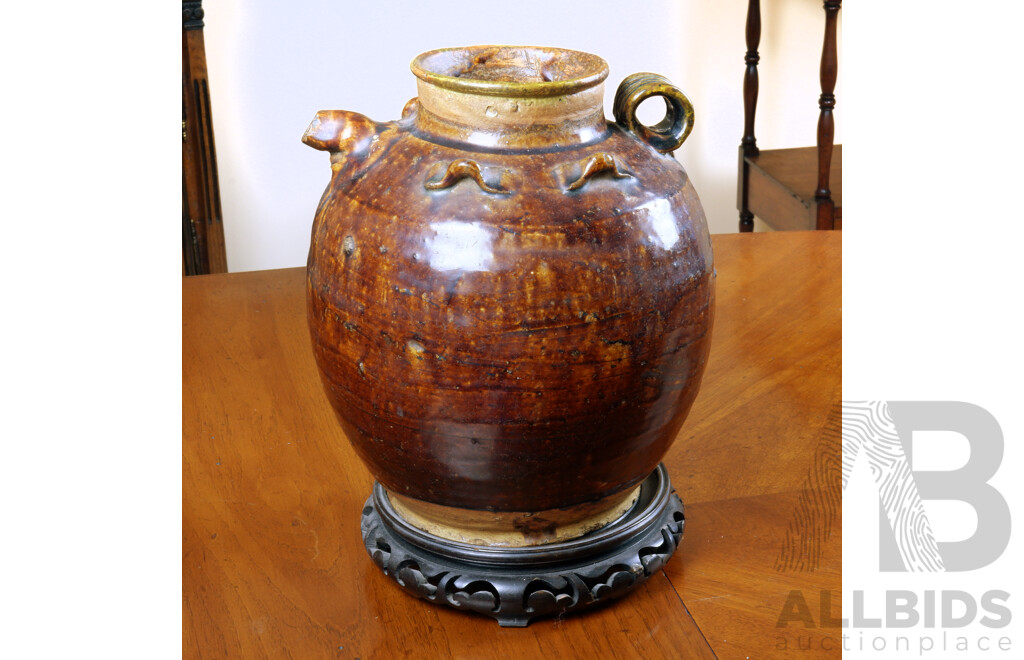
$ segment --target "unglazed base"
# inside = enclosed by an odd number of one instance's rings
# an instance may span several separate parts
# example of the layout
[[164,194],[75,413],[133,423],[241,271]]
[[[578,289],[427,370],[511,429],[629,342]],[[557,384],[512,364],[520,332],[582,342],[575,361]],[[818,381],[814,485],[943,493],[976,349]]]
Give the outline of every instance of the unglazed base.
[[622,517],[636,502],[640,492],[638,487],[597,501],[563,509],[553,509],[536,512],[494,512],[448,507],[421,501],[385,491],[386,496],[398,515],[413,526],[434,536],[466,544],[495,547],[524,547],[566,541],[597,530]]
[[363,509],[362,528],[364,544],[373,561],[384,573],[407,591],[430,602],[491,616],[502,626],[523,627],[536,617],[567,614],[627,594],[664,566],[680,542],[684,526],[683,505],[673,489],[662,464],[642,483],[637,500],[625,515],[598,530],[572,540],[524,547],[489,547],[456,542],[424,532],[401,518],[379,483]]

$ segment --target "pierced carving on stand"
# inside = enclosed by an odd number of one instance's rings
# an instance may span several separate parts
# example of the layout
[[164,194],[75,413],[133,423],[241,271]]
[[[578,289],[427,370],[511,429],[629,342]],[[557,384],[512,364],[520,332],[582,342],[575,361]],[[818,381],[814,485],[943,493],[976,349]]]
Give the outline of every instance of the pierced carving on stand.
[[583,581],[595,599],[612,599],[624,594],[630,590],[637,582],[638,575],[644,571],[641,567],[622,564],[613,566],[597,577],[579,576]]
[[460,181],[467,178],[472,178],[483,192],[499,194],[510,194],[510,191],[498,185],[492,185],[485,180],[484,173],[480,165],[471,159],[459,159],[450,163],[441,178],[430,177],[423,186],[428,190],[441,190],[451,188]]
[[678,547],[684,527],[683,505],[673,490],[662,465],[643,483],[638,501],[632,510],[607,527],[573,541],[521,548],[486,548],[448,541],[415,529],[397,517],[379,483],[363,511],[362,528],[364,544],[377,567],[410,593],[428,601],[491,616],[503,627],[525,627],[533,618],[561,615],[624,596],[662,568]]
[[396,582],[401,586],[424,598],[432,599],[437,595],[439,586],[447,571],[443,571],[429,576],[424,574],[417,562],[413,560],[403,560],[394,575]]
[[[451,593],[448,597],[448,603],[456,607],[462,607],[485,614],[490,614],[498,611],[500,600],[500,596],[495,585],[486,580],[467,578],[471,580],[466,585]],[[455,580],[452,584],[457,584],[459,580]]]
[[579,601],[580,593],[584,591],[570,578],[576,576],[557,576],[546,580],[538,578],[531,581],[526,587],[523,594],[523,605],[526,612],[534,616],[561,613],[576,605]]
[[598,153],[580,161],[577,166],[581,172],[577,178],[566,186],[566,191],[575,191],[581,189],[591,180],[601,174],[606,173],[615,179],[632,178],[633,175],[620,169],[614,157],[606,153]]

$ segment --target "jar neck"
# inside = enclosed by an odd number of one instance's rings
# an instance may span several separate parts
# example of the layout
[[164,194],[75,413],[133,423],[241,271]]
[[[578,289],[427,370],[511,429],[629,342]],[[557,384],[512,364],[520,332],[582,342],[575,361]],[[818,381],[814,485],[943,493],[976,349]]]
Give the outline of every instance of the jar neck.
[[560,96],[519,96],[485,95],[446,88],[418,79],[418,108],[415,120],[415,127],[425,134],[482,148],[528,149],[578,145],[596,141],[608,131],[603,108],[604,88],[601,84]]

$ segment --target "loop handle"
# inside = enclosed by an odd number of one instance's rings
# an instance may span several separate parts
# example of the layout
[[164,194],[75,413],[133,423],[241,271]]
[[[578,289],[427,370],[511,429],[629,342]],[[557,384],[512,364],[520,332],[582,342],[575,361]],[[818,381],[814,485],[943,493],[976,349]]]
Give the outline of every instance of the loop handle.
[[[682,144],[693,129],[694,115],[693,106],[685,94],[661,75],[645,72],[631,74],[621,82],[616,92],[613,105],[614,118],[618,124],[662,153],[674,152]],[[656,95],[662,96],[666,103],[666,115],[658,124],[649,127],[640,122],[636,115],[636,109],[645,99]]]

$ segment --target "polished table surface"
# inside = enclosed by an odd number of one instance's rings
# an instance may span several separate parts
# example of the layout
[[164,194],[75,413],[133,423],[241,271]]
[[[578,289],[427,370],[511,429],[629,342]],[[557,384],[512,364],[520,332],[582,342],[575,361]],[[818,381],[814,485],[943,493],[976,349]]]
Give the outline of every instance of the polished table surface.
[[[435,606],[405,593],[374,566],[362,546],[359,517],[373,481],[351,449],[326,400],[313,360],[305,317],[304,268],[183,278],[183,654],[185,658],[594,658],[839,658],[842,632],[820,618],[841,616],[840,402],[841,372],[841,233],[821,231],[714,235],[718,300],[711,354],[700,395],[664,463],[686,508],[685,538],[667,566],[622,600],[562,619],[538,619],[525,629],[503,629],[487,618]],[[817,625],[811,629],[796,619],[804,602]]]

